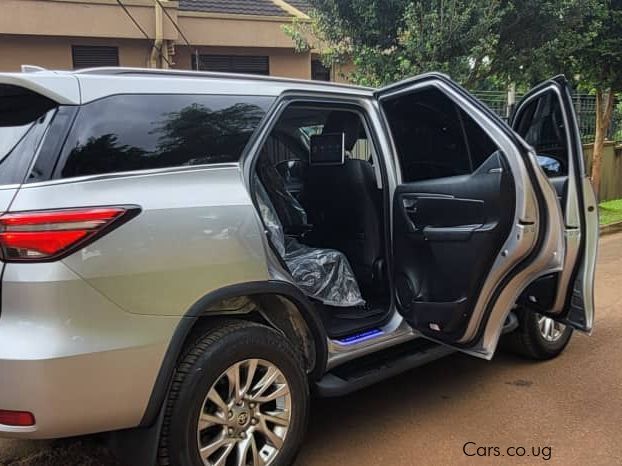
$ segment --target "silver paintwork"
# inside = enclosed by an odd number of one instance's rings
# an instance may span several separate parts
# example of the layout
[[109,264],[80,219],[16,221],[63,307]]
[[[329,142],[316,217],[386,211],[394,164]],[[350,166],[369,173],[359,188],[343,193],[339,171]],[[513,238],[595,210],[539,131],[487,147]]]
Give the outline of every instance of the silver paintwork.
[[529,152],[529,160],[533,167],[539,185],[542,191],[546,207],[545,211],[548,217],[547,228],[542,244],[536,257],[531,260],[528,265],[512,278],[500,292],[495,302],[495,306],[485,327],[483,336],[476,345],[471,348],[469,354],[490,360],[493,355],[505,321],[520,295],[528,285],[541,276],[562,270],[564,254],[563,218],[555,190],[539,167],[535,153]]
[[154,173],[90,179],[73,182],[26,185],[19,191],[11,208],[15,211],[42,209],[113,205],[139,205],[143,210],[138,216],[89,246],[63,260],[68,267],[121,308],[135,314],[181,316],[197,301],[210,291],[241,282],[267,280],[268,276],[265,251],[262,245],[263,235],[249,196],[241,181],[239,168],[235,165],[180,171],[176,170]]
[[143,316],[126,312],[88,284],[61,262],[38,264],[6,264],[2,284],[2,308],[0,318],[0,405],[5,409],[32,411],[35,415],[36,427],[16,430],[0,424],[0,434],[31,438],[55,438],[132,427],[141,421],[160,366],[179,317]]
[[[0,425],[0,435],[40,438],[58,437],[134,427],[140,422],[170,340],[184,313],[202,296],[227,285],[273,278],[292,281],[270,248],[249,193],[252,154],[256,153],[287,99],[316,99],[354,104],[366,115],[376,139],[376,151],[389,192],[389,211],[401,176],[391,138],[385,133],[382,113],[371,89],[292,80],[169,71],[116,69],[75,72],[0,73],[0,82],[19,85],[52,98],[62,104],[75,105],[113,94],[146,93],[269,95],[282,97],[252,142],[241,164],[184,167],[90,176],[23,185],[0,187],[0,211],[111,205],[139,205],[143,210],[138,217],[58,263],[4,265],[0,322],[0,408],[34,411],[37,423],[33,428],[12,428]],[[509,254],[498,259],[488,281],[496,282],[533,248],[539,221],[534,189],[515,148],[494,123],[444,83],[433,82],[473,116],[501,146],[516,179],[517,205],[514,231],[504,248]],[[476,354],[490,356],[506,316],[519,293],[536,275],[561,266],[559,256],[562,227],[549,230],[541,256],[506,288],[498,300]],[[329,340],[328,368],[419,336],[394,309],[380,337],[348,346]],[[548,206],[556,205],[548,182],[542,177],[537,181],[545,191]],[[591,282],[583,281],[585,302],[593,302]],[[478,310],[490,299],[488,287],[478,301]],[[584,276],[593,275],[593,262],[585,262]],[[548,225],[556,225],[555,208]]]
[[574,289],[579,288],[583,297],[582,305],[585,319],[584,330],[590,334],[593,327],[595,310],[594,297],[594,285],[596,264],[598,248],[599,224],[598,204],[590,180],[584,176],[583,181],[584,207],[584,213],[586,220],[585,243],[585,248],[578,276],[573,285]]
[[216,464],[257,465],[269,466],[274,464],[287,436],[292,414],[292,397],[287,379],[277,366],[270,362],[262,359],[247,359],[236,363],[223,372],[211,386],[202,404],[198,418],[197,433],[197,448],[204,465],[211,466]]
[[[564,261],[564,266],[560,274],[559,283],[554,304],[550,312],[556,314],[563,313],[567,294],[567,289],[577,261],[581,238],[578,191],[575,183],[569,182],[567,188],[564,221],[565,248]],[[577,173],[581,173],[582,167],[576,164],[577,160],[582,161],[583,154],[575,154],[571,130],[571,119],[565,110],[564,105],[560,105],[564,123],[566,140],[569,153],[569,161],[568,180],[576,180]],[[521,101],[515,113],[515,121],[519,115],[530,103],[548,93],[553,93],[560,103],[563,101],[559,86],[554,82]]]
[[[191,73],[179,74],[172,72],[164,72],[155,74],[131,75],[120,75],[111,80],[111,76],[95,74],[76,74],[80,84],[82,103],[87,103],[109,95],[128,94],[207,94],[277,96],[292,89],[292,87],[300,91],[315,91],[339,93],[343,95],[372,95],[369,90],[345,86],[321,85],[306,81],[292,83],[288,80],[276,79],[262,79],[258,80],[251,77],[216,74]],[[206,87],[206,78],[210,80]]]
[[49,98],[58,103],[64,105],[77,105],[81,103],[80,89],[77,78],[71,73],[65,72],[42,71],[40,72],[18,73],[0,73],[0,83],[22,87]]

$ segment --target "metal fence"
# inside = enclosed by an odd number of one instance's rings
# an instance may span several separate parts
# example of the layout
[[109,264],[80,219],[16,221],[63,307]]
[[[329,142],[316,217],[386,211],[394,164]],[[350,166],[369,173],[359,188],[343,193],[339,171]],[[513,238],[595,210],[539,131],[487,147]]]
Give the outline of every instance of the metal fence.
[[[594,95],[584,94],[574,94],[572,97],[583,142],[590,143],[594,141],[595,127],[595,114],[596,100]],[[500,91],[477,91],[473,94],[486,104],[502,118],[507,119],[509,114],[508,107],[508,93]],[[622,109],[619,105],[613,116],[613,120],[608,132],[607,139],[618,142],[622,142]],[[516,95],[516,101],[519,101],[522,96]]]

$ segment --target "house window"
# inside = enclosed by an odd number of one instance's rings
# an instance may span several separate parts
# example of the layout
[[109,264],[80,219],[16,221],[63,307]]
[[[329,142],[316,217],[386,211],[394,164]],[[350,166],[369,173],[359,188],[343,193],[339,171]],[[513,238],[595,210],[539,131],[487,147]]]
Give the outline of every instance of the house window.
[[330,81],[331,70],[322,63],[321,60],[312,60],[311,65],[311,72],[312,80],[325,81]]
[[73,69],[96,67],[119,66],[119,56],[118,47],[108,46],[90,46],[74,45],[72,47]]
[[253,56],[231,55],[206,55],[202,54],[198,56],[198,68],[196,62],[197,58],[194,54],[192,58],[192,68],[196,70],[207,71],[237,73],[264,75],[269,75],[269,56]]

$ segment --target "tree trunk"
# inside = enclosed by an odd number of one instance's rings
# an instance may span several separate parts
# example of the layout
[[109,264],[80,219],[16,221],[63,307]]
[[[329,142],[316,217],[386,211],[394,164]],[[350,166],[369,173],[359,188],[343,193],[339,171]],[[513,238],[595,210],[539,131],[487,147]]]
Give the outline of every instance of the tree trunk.
[[593,149],[591,175],[591,181],[597,198],[600,199],[601,170],[602,164],[602,159],[604,144],[608,130],[610,126],[614,107],[615,94],[610,89],[604,90],[600,87],[596,91],[596,123],[594,144]]

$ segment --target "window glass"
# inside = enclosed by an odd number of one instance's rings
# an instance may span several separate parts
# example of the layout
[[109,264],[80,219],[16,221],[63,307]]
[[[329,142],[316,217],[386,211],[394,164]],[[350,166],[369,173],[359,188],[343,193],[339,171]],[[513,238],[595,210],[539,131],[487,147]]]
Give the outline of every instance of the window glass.
[[427,89],[386,100],[382,105],[388,120],[400,163],[403,181],[408,182],[469,174],[474,171],[497,150],[496,146],[480,126],[448,97],[437,89]]
[[559,100],[553,92],[549,92],[527,104],[521,111],[515,124],[516,130],[536,151],[540,164],[548,176],[562,176],[567,175],[568,157],[568,150],[563,117]]
[[245,146],[272,101],[273,97],[254,97],[203,95],[120,95],[106,98],[81,107],[64,149],[56,176],[66,177],[180,166],[232,162],[238,161]]
[[33,157],[41,135],[47,124],[46,115],[54,110],[56,104],[49,99],[22,88],[10,85],[0,85],[0,184],[11,184],[23,181],[26,169]]

